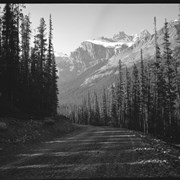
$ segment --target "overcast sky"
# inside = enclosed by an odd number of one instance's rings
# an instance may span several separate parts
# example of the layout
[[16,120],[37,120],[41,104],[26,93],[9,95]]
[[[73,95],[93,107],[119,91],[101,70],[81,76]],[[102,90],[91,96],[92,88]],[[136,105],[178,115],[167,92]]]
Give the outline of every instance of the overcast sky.
[[165,17],[168,21],[173,20],[178,18],[178,4],[25,4],[26,8],[25,13],[30,13],[30,16],[32,24],[32,29],[35,29],[39,24],[40,18],[44,16],[48,29],[49,19],[49,15],[51,12],[53,24],[53,34],[54,38],[53,40],[55,51],[70,54],[68,53],[72,51],[79,47],[81,42],[85,40],[90,39],[96,38],[101,36],[108,37],[112,37],[116,33],[120,31],[125,31],[128,35],[139,33],[143,29],[147,29],[151,33],[153,33],[153,19],[155,15],[157,18],[157,27],[158,29],[163,26]]

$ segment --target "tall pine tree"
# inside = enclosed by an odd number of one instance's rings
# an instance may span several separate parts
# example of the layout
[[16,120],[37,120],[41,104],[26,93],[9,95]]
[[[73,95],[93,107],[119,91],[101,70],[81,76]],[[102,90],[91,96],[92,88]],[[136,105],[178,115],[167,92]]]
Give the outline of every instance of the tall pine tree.
[[112,84],[111,89],[111,123],[112,125],[117,127],[118,125],[118,120],[117,107],[117,103],[115,89],[114,84]]
[[30,24],[31,24],[29,16],[25,15],[22,19],[21,28],[21,49],[20,66],[20,70],[19,87],[22,94],[21,95],[21,108],[25,109],[23,110],[25,111],[30,110],[32,109],[32,105],[30,102],[30,93],[31,95],[30,80],[31,76],[29,75],[31,74],[30,67],[30,45],[31,33]]
[[38,91],[39,97],[39,110],[41,117],[45,111],[45,98],[46,100],[45,93],[45,63],[46,57],[47,45],[46,40],[47,42],[46,35],[46,24],[44,18],[41,18],[40,20],[40,24],[38,28],[38,32],[36,36],[37,36],[38,54],[38,66],[39,70],[38,83],[38,87],[39,93]]
[[10,106],[9,113],[10,114],[13,107],[17,106],[18,98],[19,100],[18,93],[18,87],[19,67],[19,47],[18,24],[19,26],[17,19],[18,21],[17,13],[18,9],[16,9],[16,5],[7,3],[4,7],[3,11],[2,22],[2,72],[2,76],[6,77],[7,78],[2,81],[2,88],[3,86],[2,93],[2,97],[8,108]]
[[48,115],[51,115],[53,111],[51,104],[53,103],[53,98],[52,100],[51,92],[53,91],[52,86],[53,81],[52,76],[52,68],[53,54],[53,50],[52,37],[53,39],[52,32],[53,28],[52,27],[52,22],[51,15],[50,13],[49,24],[49,29],[48,46],[48,51],[47,58],[45,66],[45,84],[46,98],[47,100],[45,104],[45,109]]
[[164,34],[163,53],[163,57],[165,61],[166,68],[165,69],[165,74],[167,78],[166,77],[167,85],[167,99],[168,103],[167,103],[168,121],[167,126],[170,127],[171,127],[169,132],[167,133],[169,134],[173,134],[173,132],[172,132],[176,125],[176,123],[174,115],[175,105],[175,101],[177,97],[176,90],[177,92],[176,79],[175,66],[175,62],[172,56],[172,51],[170,47],[169,36],[168,28],[168,24],[165,18]]
[[57,80],[58,78],[57,73],[57,69],[55,60],[54,49],[53,49],[52,64],[52,90],[51,94],[52,98],[52,103],[51,101],[52,105],[52,115],[56,115],[57,114],[58,102],[58,91]]
[[147,128],[146,125],[147,125],[146,120],[145,113],[147,106],[146,108],[145,99],[146,94],[145,79],[144,65],[143,58],[143,52],[141,48],[141,61],[140,65],[141,63],[140,70],[141,70],[140,73],[140,116],[141,126],[141,130],[145,133]]
[[133,67],[132,82],[133,80],[132,87],[132,106],[133,110],[132,108],[133,114],[133,126],[135,130],[140,130],[141,124],[140,120],[139,122],[140,116],[140,90],[139,75],[138,69],[135,63]]
[[123,87],[123,78],[122,67],[122,63],[120,59],[119,61],[119,78],[118,80],[116,93],[117,95],[117,100],[118,116],[118,125],[119,127],[122,126],[123,122],[123,98],[124,94]]
[[103,90],[103,98],[102,96],[103,101],[102,106],[103,106],[102,108],[103,114],[102,112],[103,116],[103,124],[106,125],[107,125],[108,120],[107,107],[107,100],[105,88]]

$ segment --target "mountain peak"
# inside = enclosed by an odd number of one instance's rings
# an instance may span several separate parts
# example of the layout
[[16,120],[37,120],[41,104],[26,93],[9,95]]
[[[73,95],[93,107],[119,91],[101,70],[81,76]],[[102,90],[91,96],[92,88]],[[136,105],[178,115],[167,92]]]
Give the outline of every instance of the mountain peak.
[[126,41],[131,41],[132,40],[132,36],[127,35],[124,31],[120,31],[119,33],[114,35],[112,39],[115,41],[123,41],[121,40]]
[[119,33],[117,34],[124,36],[122,35],[126,35],[127,34],[123,31],[119,31]]
[[144,29],[139,32],[141,33],[150,34],[148,30],[146,29]]
[[139,34],[135,34],[133,40],[134,42],[138,40],[141,40],[147,37],[151,36],[151,35],[147,29],[142,29],[144,30],[141,30]]
[[100,37],[99,37],[93,40],[100,40],[106,42],[114,42],[114,40],[113,39],[102,36]]

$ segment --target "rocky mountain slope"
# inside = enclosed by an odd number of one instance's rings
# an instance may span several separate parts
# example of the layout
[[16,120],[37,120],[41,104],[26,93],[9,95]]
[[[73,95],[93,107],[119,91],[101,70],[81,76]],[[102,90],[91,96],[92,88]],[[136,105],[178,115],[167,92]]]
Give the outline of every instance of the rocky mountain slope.
[[[131,67],[135,63],[140,62],[140,49],[144,50],[143,51],[143,56],[146,61],[153,59],[154,55],[154,34],[150,34],[146,29],[137,34],[133,35],[128,35],[122,31],[110,38],[101,37],[96,39],[91,40],[87,40],[81,43],[80,47],[78,47],[75,51],[71,52],[70,57],[66,56],[56,57],[57,62],[59,71],[59,99],[60,103],[77,103],[81,101],[82,97],[87,94],[88,90],[90,91],[94,89],[100,89],[103,87],[107,87],[113,82],[115,77],[118,73],[117,68],[119,59],[121,59],[123,66]],[[170,22],[168,26],[169,27],[170,41],[173,49],[176,45],[176,41],[177,31],[176,26],[179,21],[175,20]],[[164,33],[164,27],[157,31],[158,43],[162,51],[163,38]]]

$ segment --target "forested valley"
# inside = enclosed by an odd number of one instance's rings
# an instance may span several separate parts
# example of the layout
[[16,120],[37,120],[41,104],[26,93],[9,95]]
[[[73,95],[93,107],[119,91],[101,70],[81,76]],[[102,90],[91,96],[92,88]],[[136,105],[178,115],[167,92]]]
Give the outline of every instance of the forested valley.
[[176,27],[178,36],[176,40],[178,45],[175,49],[171,49],[169,40],[168,23],[165,19],[164,28],[164,36],[163,49],[160,49],[157,39],[156,21],[156,17],[154,17],[154,34],[155,38],[154,47],[154,59],[152,60],[144,59],[142,48],[140,52],[140,63],[134,63],[133,67],[128,68],[124,66],[120,59],[119,62],[119,74],[115,81],[110,88],[105,88],[98,92],[95,90],[87,94],[82,101],[82,105],[74,105],[72,104],[64,107],[66,110],[66,114],[71,118],[74,123],[97,125],[101,126],[108,125],[115,127],[121,127],[143,132],[143,133],[147,134],[149,133],[160,137],[164,137],[171,141],[179,141],[180,130],[180,63],[180,20]]
[[[82,99],[82,105],[68,105],[68,112],[67,116],[75,123],[102,126],[106,125],[116,127],[121,127],[141,131],[147,134],[149,133],[171,139],[178,140],[180,124],[180,70],[179,66],[180,50],[180,20],[176,28],[178,32],[177,41],[178,45],[175,49],[171,49],[169,40],[168,23],[165,19],[164,28],[164,36],[163,49],[160,49],[157,41],[156,20],[156,16],[154,19],[154,33],[155,39],[154,46],[155,52],[154,59],[149,61],[143,58],[143,49],[139,52],[141,56],[140,63],[135,64],[130,68],[125,67],[119,59],[119,76],[109,89],[105,88],[101,90],[101,93],[94,92],[90,92]],[[48,39],[46,36],[46,23],[43,17],[40,19],[40,23],[36,30],[36,34],[34,37],[33,47],[31,47],[31,37],[32,33],[30,15],[24,15],[22,12],[24,5],[7,3],[4,7],[0,19],[0,97],[1,101],[0,106],[0,110],[1,116],[5,116],[22,117],[22,118],[55,116],[57,112],[58,101],[57,72],[53,44],[52,42],[53,36],[52,32],[53,30],[51,14],[49,18],[49,30]]]

